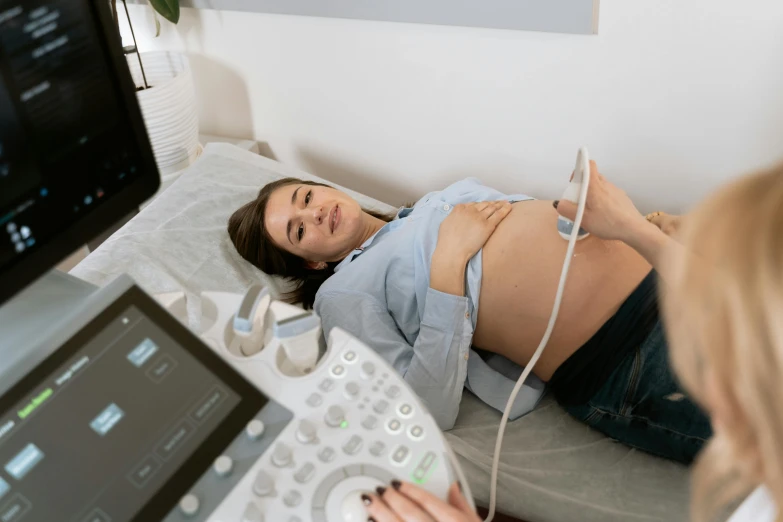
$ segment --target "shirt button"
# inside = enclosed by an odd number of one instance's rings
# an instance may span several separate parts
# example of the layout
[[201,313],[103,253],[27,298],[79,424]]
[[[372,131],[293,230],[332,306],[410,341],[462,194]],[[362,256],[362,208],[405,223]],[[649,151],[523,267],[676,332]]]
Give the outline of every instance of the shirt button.
[[465,317],[467,319],[471,318],[470,317],[470,313],[468,312],[466,312]]
[[464,359],[467,361],[469,359],[469,355],[467,352],[464,356]]
[[451,208],[449,204],[445,204],[443,207],[444,210],[447,211],[451,209],[449,208]]

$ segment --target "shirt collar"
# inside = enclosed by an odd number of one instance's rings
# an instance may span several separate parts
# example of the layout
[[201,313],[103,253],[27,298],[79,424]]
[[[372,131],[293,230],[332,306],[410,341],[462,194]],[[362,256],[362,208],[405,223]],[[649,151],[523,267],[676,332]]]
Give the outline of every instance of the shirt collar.
[[377,232],[365,241],[361,246],[354,250],[333,269],[335,273],[339,271],[348,265],[357,257],[372,245],[377,239],[401,226],[403,219],[409,215],[412,209],[407,208],[403,208],[399,210],[395,219],[385,225]]

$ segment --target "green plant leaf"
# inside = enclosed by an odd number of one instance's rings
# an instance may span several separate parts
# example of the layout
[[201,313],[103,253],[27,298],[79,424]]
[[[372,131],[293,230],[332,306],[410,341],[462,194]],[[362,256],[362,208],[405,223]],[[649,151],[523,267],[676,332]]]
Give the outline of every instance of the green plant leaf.
[[150,4],[159,14],[172,23],[177,24],[180,17],[180,9],[179,0],[149,0]]

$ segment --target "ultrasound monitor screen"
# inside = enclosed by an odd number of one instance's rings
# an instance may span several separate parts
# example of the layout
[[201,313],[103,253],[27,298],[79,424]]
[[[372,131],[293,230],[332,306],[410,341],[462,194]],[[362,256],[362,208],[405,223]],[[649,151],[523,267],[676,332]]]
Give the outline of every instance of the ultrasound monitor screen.
[[[0,276],[21,265],[31,269],[30,258],[50,241],[67,233],[74,235],[73,226],[118,203],[128,189],[144,181],[145,191],[137,191],[135,204],[126,204],[126,213],[154,191],[158,181],[125,59],[121,54],[117,29],[105,21],[108,2],[103,0],[0,0]],[[0,279],[2,291],[18,282],[19,274]],[[72,251],[92,238],[73,237]],[[49,264],[40,267],[47,270],[68,252],[59,251]],[[105,222],[91,229],[93,235],[111,226],[114,222]]]
[[43,363],[0,400],[0,521],[116,522],[159,519],[174,506],[185,491],[205,471],[231,439],[264,406],[266,399],[136,288],[130,291]]

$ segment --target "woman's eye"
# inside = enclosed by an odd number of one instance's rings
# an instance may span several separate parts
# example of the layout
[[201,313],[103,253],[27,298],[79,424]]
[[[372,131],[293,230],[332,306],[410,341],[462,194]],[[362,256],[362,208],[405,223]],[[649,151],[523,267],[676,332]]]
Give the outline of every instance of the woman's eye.
[[303,237],[304,233],[304,229],[303,225],[300,224],[297,234],[298,240],[301,241]]
[[306,196],[304,202],[305,200],[305,205],[308,205],[311,200],[312,194],[311,190],[310,192],[308,192]]

